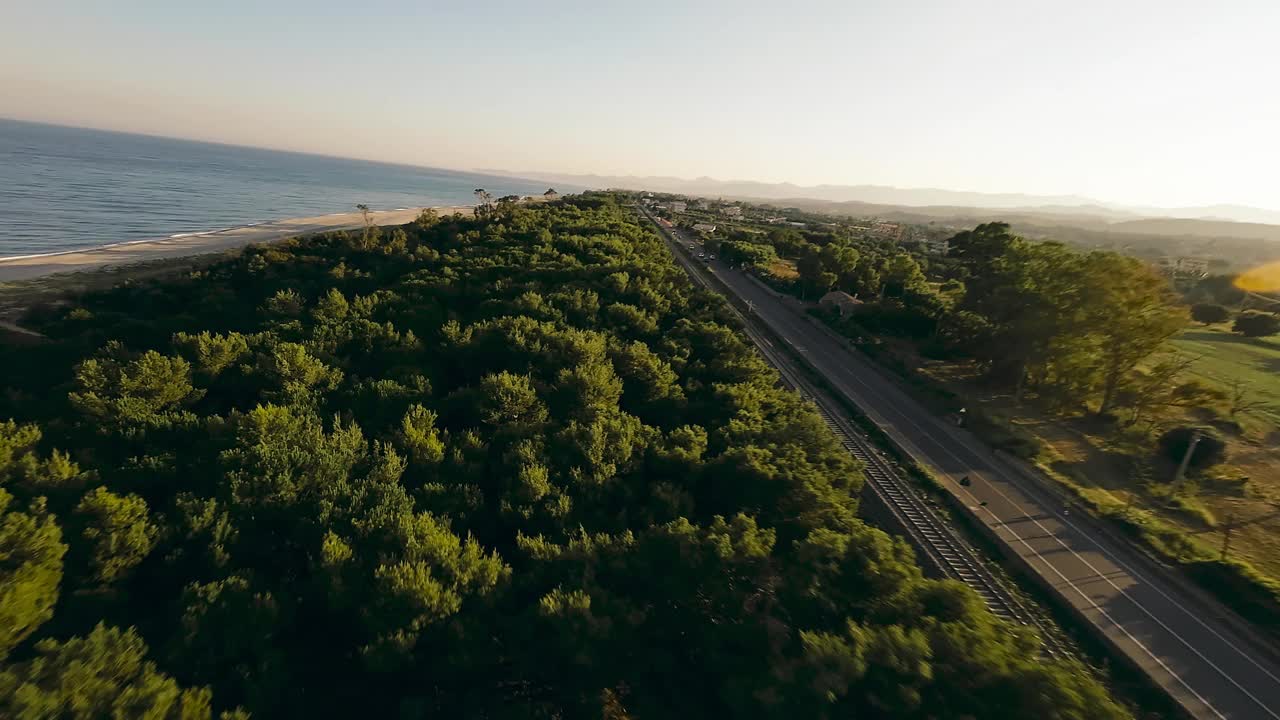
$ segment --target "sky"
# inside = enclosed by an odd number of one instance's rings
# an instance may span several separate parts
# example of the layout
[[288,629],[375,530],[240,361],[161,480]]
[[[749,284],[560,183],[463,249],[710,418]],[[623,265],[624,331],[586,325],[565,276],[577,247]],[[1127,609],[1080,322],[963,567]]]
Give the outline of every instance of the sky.
[[694,177],[816,184],[863,184],[1085,196],[1134,205],[1175,206],[1234,203],[1280,210],[1280,41],[1280,4],[1271,0],[859,0],[775,2],[696,0],[441,3],[408,0],[306,1],[5,0],[0,32],[0,117],[48,122],[448,168]]

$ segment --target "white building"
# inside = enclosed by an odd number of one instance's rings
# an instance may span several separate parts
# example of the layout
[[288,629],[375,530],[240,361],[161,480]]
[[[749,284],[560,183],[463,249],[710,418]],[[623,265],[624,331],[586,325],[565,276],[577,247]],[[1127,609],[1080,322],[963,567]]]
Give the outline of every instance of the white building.
[[723,208],[723,212],[727,217],[738,218],[742,216],[742,208],[737,206],[730,206]]
[[695,231],[707,233],[713,233],[716,229],[716,225],[712,224],[704,223],[698,223],[693,225],[693,228]]
[[819,302],[820,306],[837,311],[841,317],[843,317],[854,312],[861,303],[857,298],[847,293],[840,291],[830,291],[821,298]]
[[682,201],[674,201],[670,203],[670,208],[672,212],[682,213],[686,212],[687,208],[687,203]]

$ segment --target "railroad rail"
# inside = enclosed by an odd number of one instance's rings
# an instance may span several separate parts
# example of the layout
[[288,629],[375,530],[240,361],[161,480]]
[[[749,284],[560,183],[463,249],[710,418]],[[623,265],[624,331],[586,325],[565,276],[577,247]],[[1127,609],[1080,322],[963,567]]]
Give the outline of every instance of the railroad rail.
[[[781,351],[745,316],[730,301],[730,307],[739,318],[747,334],[763,357],[778,371],[783,382],[811,402],[823,420],[847,451],[863,465],[866,485],[905,531],[923,560],[943,576],[963,583],[973,589],[997,618],[1036,629],[1040,636],[1046,653],[1054,657],[1068,652],[1061,639],[1044,624],[1031,609],[996,577],[970,545],[936,508],[932,507],[898,468],[885,457],[871,440],[842,412],[839,404],[804,375],[787,355]],[[659,229],[673,247],[673,252],[693,280],[708,290],[718,292],[664,228]]]

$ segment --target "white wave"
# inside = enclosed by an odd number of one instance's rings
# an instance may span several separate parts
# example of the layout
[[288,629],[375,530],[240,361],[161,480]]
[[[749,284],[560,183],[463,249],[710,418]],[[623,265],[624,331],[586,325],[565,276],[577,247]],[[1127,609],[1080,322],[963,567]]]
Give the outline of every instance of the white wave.
[[[94,246],[47,252],[13,256],[6,256],[0,257],[0,263],[15,261],[61,256],[79,253],[88,253],[133,245],[162,242],[166,240],[179,240],[187,238],[218,234],[246,228],[256,227],[278,223],[286,223],[295,219],[281,219],[279,220],[264,220],[217,229],[177,233],[166,236],[110,243]],[[347,215],[351,212],[334,212],[321,217],[326,217]],[[443,206],[435,206],[435,209],[443,209]],[[415,208],[403,208],[400,210],[411,210]],[[319,227],[314,231],[320,231]]]

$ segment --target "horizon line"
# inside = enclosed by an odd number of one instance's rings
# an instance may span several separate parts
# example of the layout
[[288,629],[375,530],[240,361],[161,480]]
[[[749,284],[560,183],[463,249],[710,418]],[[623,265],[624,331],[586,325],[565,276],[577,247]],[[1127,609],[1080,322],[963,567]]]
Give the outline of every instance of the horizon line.
[[[618,179],[658,179],[694,183],[701,181],[720,183],[746,183],[767,186],[790,186],[800,190],[829,188],[842,189],[872,188],[905,191],[930,191],[995,197],[1002,196],[1021,196],[1031,199],[1077,198],[1089,202],[1082,204],[1045,203],[1049,206],[1068,207],[1085,207],[1091,204],[1109,210],[1147,211],[1172,211],[1217,208],[1231,208],[1280,214],[1280,207],[1265,207],[1233,202],[1219,202],[1188,205],[1153,205],[1121,203],[1073,193],[1041,194],[1018,191],[980,191],[931,186],[904,186],[869,183],[819,183],[806,185],[787,180],[774,182],[742,178],[720,179],[707,175],[690,178],[674,175],[603,174],[596,172],[541,171],[516,171],[497,168],[459,168],[283,148],[137,131],[27,119],[0,115],[0,121],[113,134],[279,153],[408,168],[434,170],[496,178],[507,178],[538,182],[551,182],[550,178],[535,176],[543,174],[585,178]],[[853,199],[835,200],[798,196],[778,199],[813,200],[831,202],[858,202],[877,205],[896,205],[900,207],[960,207],[982,209],[1018,209],[1020,206],[1004,207],[993,206],[885,203]],[[1191,219],[1249,224],[1280,224],[1215,218],[1172,218]]]
[[538,182],[547,182],[543,179],[512,173],[505,175],[499,175],[476,168],[464,169],[407,162],[400,162],[319,152],[253,145],[198,138],[177,136],[83,125],[76,125],[38,120],[30,120],[0,115],[0,122],[11,122],[21,124],[36,125],[73,130],[80,130],[138,137],[159,140],[168,140],[230,148],[263,151],[328,159],[360,162],[398,167],[431,170],[438,170],[455,173],[498,178],[506,178]]

